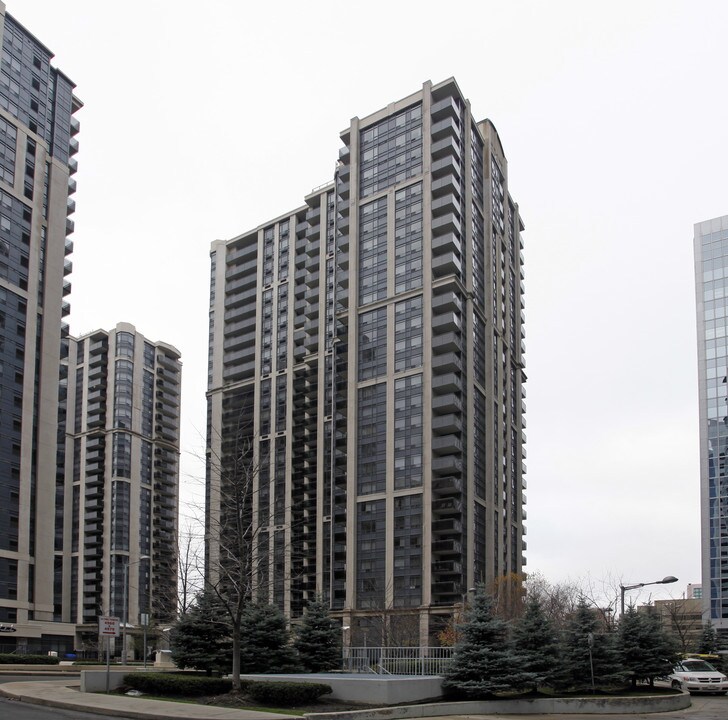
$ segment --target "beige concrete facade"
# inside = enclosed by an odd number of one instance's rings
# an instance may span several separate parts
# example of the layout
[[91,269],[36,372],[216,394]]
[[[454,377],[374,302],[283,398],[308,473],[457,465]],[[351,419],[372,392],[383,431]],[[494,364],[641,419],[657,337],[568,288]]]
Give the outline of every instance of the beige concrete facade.
[[[0,37],[6,58],[3,71],[11,83],[11,91],[0,90],[0,132],[6,151],[1,187],[3,211],[2,243],[4,248],[0,281],[3,320],[4,372],[2,394],[12,408],[13,429],[4,426],[0,434],[6,444],[0,451],[0,484],[4,507],[12,521],[0,531],[0,622],[14,624],[17,632],[0,636],[0,644],[51,650],[73,641],[73,633],[62,620],[57,554],[63,515],[58,439],[63,433],[63,407],[65,387],[68,327],[64,320],[70,309],[64,298],[70,291],[71,260],[73,221],[75,182],[78,122],[73,115],[82,105],[73,95],[74,84],[50,64],[52,53],[5,11],[5,4],[0,2]],[[22,369],[16,363],[14,376],[10,371],[11,351],[16,359],[23,357]]]

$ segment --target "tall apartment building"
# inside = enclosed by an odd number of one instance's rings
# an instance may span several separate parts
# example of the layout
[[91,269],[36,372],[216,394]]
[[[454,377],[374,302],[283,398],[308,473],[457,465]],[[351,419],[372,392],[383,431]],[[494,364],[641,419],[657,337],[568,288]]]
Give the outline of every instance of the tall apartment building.
[[702,585],[704,619],[710,621],[719,633],[728,635],[728,346],[727,335],[728,283],[728,215],[694,224],[694,246],[697,317],[700,438]]
[[176,618],[176,606],[181,364],[179,351],[164,342],[150,342],[131,325],[122,322],[112,331],[99,330],[71,341],[69,357],[68,417],[63,515],[71,520],[65,523],[62,548],[56,553],[62,598],[63,622],[77,623],[76,649],[95,649],[98,636],[98,616],[111,614],[138,627],[143,613],[156,623],[168,623]]
[[73,93],[74,84],[59,70],[51,66],[52,52],[8,14],[0,1],[0,33],[2,49],[0,64],[0,509],[0,624],[14,624],[16,632],[0,635],[0,645],[11,650],[19,644],[31,649],[53,649],[74,636],[75,626],[61,622],[64,616],[57,553],[63,547],[64,457],[68,338],[66,297],[72,289],[66,276],[70,273],[74,202],[78,122],[73,115],[82,105]]
[[243,453],[250,461],[248,505],[251,590],[254,597],[277,604],[293,619],[301,615],[307,600],[320,593],[351,633],[344,639],[352,644],[429,644],[471,588],[523,570],[525,546],[524,324],[522,230],[518,207],[509,194],[507,162],[496,129],[489,120],[477,122],[454,79],[423,88],[363,119],[355,118],[344,132],[334,181],[311,192],[301,206],[232,239],[212,243],[208,399],[208,577],[214,579],[228,549],[228,503]]

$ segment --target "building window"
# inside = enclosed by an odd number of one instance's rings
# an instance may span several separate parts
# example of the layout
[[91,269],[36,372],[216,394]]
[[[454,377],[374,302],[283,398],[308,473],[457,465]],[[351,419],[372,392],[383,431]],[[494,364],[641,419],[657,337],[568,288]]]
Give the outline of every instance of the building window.
[[134,341],[135,339],[133,334],[126,332],[118,332],[116,335],[116,355],[122,357],[133,358],[134,354]]
[[112,468],[114,477],[131,478],[131,436],[127,433],[114,433],[112,447]]
[[423,332],[422,309],[422,296],[417,297],[397,303],[395,307],[395,373],[421,367],[423,360]]
[[122,481],[114,481],[112,484],[112,517],[111,540],[111,550],[129,551],[130,496],[130,483]]
[[422,287],[422,243],[423,233],[422,210],[422,184],[418,183],[397,192],[395,196],[395,294]]
[[358,416],[358,434],[357,485],[359,494],[366,494],[384,492],[386,484],[386,383],[380,383],[375,385],[359,389]]
[[279,375],[276,379],[276,431],[279,432],[286,430],[286,421],[287,417],[286,413],[287,405],[287,375]]
[[387,204],[386,197],[360,207],[359,262],[359,301],[362,305],[387,298]]
[[114,427],[119,428],[131,429],[132,415],[133,374],[134,366],[132,362],[128,360],[117,360],[115,364],[114,399]]
[[394,477],[395,489],[417,487],[422,485],[423,440],[422,375],[418,374],[395,380],[395,423],[394,442],[395,448],[394,467]]
[[409,607],[418,606],[421,602],[422,564],[422,497],[418,494],[394,497],[394,607]]
[[360,131],[360,196],[366,197],[422,173],[422,114],[420,105],[416,105],[367,128]]
[[357,605],[363,609],[384,607],[385,575],[385,548],[386,540],[385,529],[386,507],[384,500],[361,502],[357,507]]
[[387,358],[387,311],[385,307],[368,312],[362,313],[359,317],[359,368],[358,377],[360,381],[381,376],[386,374]]

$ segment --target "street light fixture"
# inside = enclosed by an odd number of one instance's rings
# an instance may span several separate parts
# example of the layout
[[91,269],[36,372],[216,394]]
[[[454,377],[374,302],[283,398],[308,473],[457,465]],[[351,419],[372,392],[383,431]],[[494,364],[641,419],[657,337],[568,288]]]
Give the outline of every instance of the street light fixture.
[[126,635],[128,620],[128,606],[129,584],[129,566],[138,564],[145,560],[152,559],[147,555],[141,555],[139,559],[133,562],[128,562],[123,565],[124,570],[123,577],[123,612],[122,635],[122,665],[127,665],[127,656]]
[[631,590],[651,585],[664,584],[670,584],[678,581],[678,578],[671,576],[665,576],[662,580],[644,583],[639,583],[631,585],[620,585],[621,599],[621,609],[620,618],[624,615],[625,607],[625,592]]
[[473,594],[477,592],[477,588],[475,587],[471,587],[466,590],[466,591],[462,593],[462,605],[464,609],[468,601],[470,594]]

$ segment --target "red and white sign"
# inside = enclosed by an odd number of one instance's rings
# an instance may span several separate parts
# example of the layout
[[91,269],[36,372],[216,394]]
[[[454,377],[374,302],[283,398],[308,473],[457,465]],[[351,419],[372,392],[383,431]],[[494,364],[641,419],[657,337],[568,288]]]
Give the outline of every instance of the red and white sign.
[[118,617],[99,617],[99,633],[101,636],[114,637],[118,637],[120,634],[120,622]]

